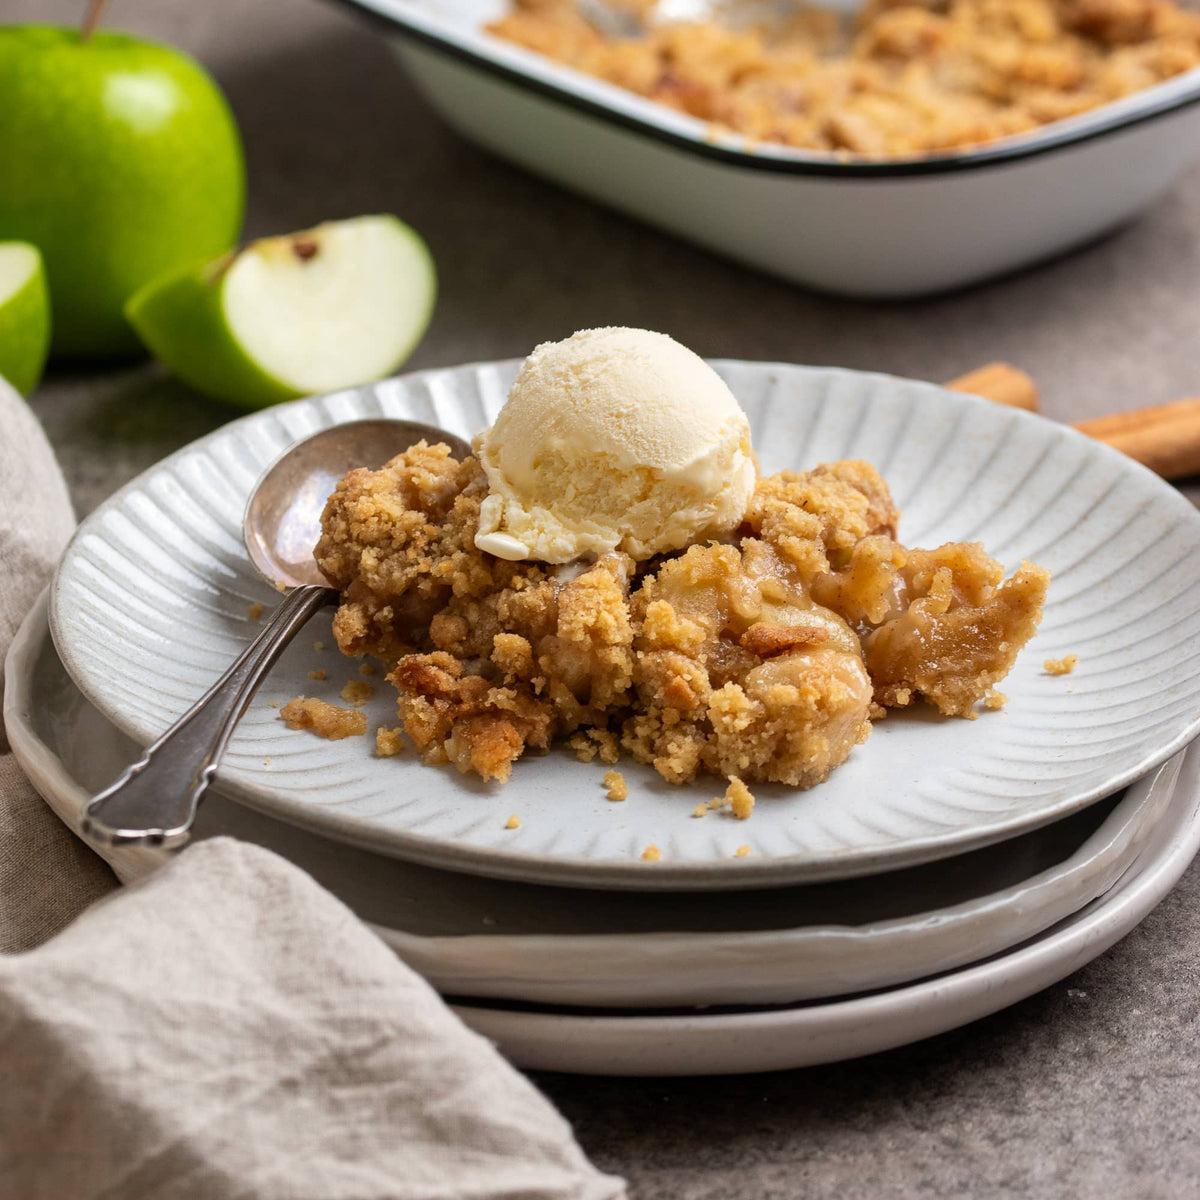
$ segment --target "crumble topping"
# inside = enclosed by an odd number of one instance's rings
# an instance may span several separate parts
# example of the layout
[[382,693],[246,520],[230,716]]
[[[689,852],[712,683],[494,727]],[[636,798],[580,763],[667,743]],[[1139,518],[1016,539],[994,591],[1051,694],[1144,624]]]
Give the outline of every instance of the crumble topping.
[[567,740],[567,744],[574,752],[577,760],[581,762],[592,762],[598,757],[604,764],[616,764],[619,760],[619,741],[615,734],[605,729],[589,728],[571,735]]
[[847,26],[832,10],[796,5],[789,18],[753,24],[717,21],[653,25],[636,38],[612,37],[587,21],[574,0],[513,0],[509,14],[487,27],[495,35],[706,122],[713,132],[735,132],[754,142],[776,143],[841,156],[890,157],[944,152],[1023,133],[1129,95],[1200,65],[1200,16],[1169,0],[869,0]]
[[883,478],[866,462],[845,461],[759,479],[742,526],[731,539],[636,563],[617,551],[569,570],[495,558],[473,546],[486,483],[473,456],[458,462],[446,447],[419,443],[378,471],[351,470],[327,502],[316,560],[343,597],[333,624],[340,648],[348,655],[370,654],[389,665],[401,724],[425,763],[451,763],[486,780],[505,780],[523,752],[542,753],[563,738],[579,758],[615,764],[620,749],[676,784],[708,772],[730,780],[726,803],[739,817],[753,806],[748,782],[773,781],[806,788],[824,781],[888,709],[928,700],[947,716],[974,717],[979,703],[997,704],[996,687],[1038,625],[1049,575],[1028,562],[1006,581],[1002,567],[974,542],[914,550],[897,541],[898,512]]

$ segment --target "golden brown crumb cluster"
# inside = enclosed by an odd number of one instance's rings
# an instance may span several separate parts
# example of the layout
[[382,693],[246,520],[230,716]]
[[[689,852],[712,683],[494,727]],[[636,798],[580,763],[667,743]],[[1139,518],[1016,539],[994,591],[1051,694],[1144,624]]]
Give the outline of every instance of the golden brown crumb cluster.
[[743,781],[736,777],[729,780],[724,799],[728,803],[735,818],[742,820],[749,819],[755,805],[755,798]]
[[1035,129],[1136,92],[1200,64],[1200,16],[1169,0],[869,0],[850,29],[842,29],[832,11],[797,6],[792,18],[766,27],[714,22],[652,26],[637,38],[608,37],[580,14],[574,0],[514,0],[510,14],[489,26],[492,33],[670,107],[758,141],[842,154],[885,157],[948,151]]
[[1073,671],[1078,661],[1077,655],[1070,654],[1058,659],[1048,659],[1044,661],[1043,668],[1048,674],[1059,676],[1069,674]]
[[895,540],[898,514],[885,483],[868,463],[846,461],[760,479],[734,544],[707,544],[638,565],[620,553],[574,569],[504,562],[473,547],[484,483],[474,459],[456,462],[445,447],[420,444],[377,471],[353,470],[328,501],[317,560],[344,596],[333,626],[344,653],[382,658],[398,691],[401,725],[424,759],[503,781],[522,752],[542,752],[562,737],[581,759],[615,763],[620,749],[677,784],[707,771],[731,780],[725,798],[714,802],[745,818],[755,802],[744,781],[775,781],[806,788],[823,781],[870,732],[871,718],[924,697],[946,714],[972,717],[1037,627],[1049,574],[1028,563],[1005,582],[1001,567],[974,543],[912,551]]
[[318,736],[333,740],[365,734],[367,726],[366,713],[352,709],[345,709],[315,698],[297,697],[286,703],[280,711],[280,716],[291,729],[308,729]]
[[356,707],[366,703],[372,696],[373,690],[370,684],[362,680],[351,680],[346,683],[341,690],[340,695],[342,700]]
[[403,751],[404,745],[402,728],[380,726],[376,731],[376,754],[381,757],[394,757],[400,755]]
[[610,770],[604,775],[603,782],[606,789],[606,795],[609,800],[617,802],[627,800],[629,793],[627,783],[623,774],[615,770]]

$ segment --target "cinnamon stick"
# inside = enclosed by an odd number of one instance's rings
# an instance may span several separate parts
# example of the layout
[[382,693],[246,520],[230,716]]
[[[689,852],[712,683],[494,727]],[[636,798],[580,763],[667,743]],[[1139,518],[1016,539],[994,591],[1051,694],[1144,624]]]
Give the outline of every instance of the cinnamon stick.
[[1200,473],[1200,397],[1076,422],[1074,428],[1123,452],[1167,479],[1177,479]]
[[[1169,480],[1173,480],[1200,474],[1200,397],[1075,422],[1074,428],[1117,449]],[[949,389],[981,396],[994,402],[1033,411],[1038,410],[1038,392],[1033,380],[1024,372],[1006,363],[993,362],[947,383]]]
[[1024,372],[1004,362],[993,362],[944,384],[948,389],[980,396],[997,403],[1036,412],[1039,406],[1038,390],[1032,378]]

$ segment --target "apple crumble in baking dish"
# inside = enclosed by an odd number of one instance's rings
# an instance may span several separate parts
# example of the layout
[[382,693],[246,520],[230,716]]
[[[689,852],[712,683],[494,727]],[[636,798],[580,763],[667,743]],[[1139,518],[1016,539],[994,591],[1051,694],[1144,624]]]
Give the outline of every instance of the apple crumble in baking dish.
[[[615,37],[590,22],[573,0],[513,0],[511,12],[487,28],[495,35],[749,139],[816,151],[885,158],[953,151],[1029,131],[1127,96],[1200,65],[1200,16],[1169,0],[870,0],[847,27],[828,9],[798,6],[790,19],[750,25],[736,20],[739,4],[727,4],[728,19],[688,23],[648,24],[638,37]],[[653,4],[634,5],[652,13]]]

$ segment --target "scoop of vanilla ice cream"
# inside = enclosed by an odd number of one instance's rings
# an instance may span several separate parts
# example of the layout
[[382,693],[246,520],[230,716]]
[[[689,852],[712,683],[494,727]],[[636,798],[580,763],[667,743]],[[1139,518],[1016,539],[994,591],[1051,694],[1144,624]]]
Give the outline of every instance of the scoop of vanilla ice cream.
[[539,345],[525,362],[493,426],[477,439],[475,449],[488,478],[489,492],[482,505],[476,547],[503,558],[560,563],[618,548],[639,560],[733,530],[743,518],[756,478],[748,420],[725,383],[700,357],[662,333],[620,327],[581,331],[562,341]]

